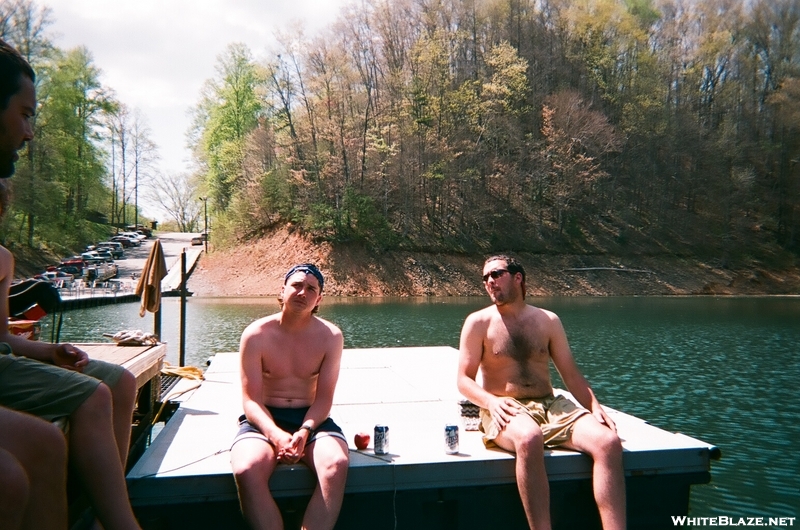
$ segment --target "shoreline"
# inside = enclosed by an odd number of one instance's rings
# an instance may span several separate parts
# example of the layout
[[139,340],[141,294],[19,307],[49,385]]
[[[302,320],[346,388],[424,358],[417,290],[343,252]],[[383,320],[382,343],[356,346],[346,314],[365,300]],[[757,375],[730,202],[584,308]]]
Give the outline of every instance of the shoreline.
[[[484,256],[400,251],[372,252],[362,247],[315,242],[306,237],[282,228],[259,240],[245,243],[231,249],[214,249],[201,256],[188,282],[188,290],[199,296],[275,296],[281,291],[285,270],[294,263],[315,262],[326,276],[325,295],[360,298],[377,297],[423,297],[485,296],[480,277]],[[526,268],[528,296],[550,296],[800,296],[800,264],[797,259],[779,270],[768,268],[756,260],[744,265],[721,267],[712,260],[670,256],[552,255],[514,253]]]

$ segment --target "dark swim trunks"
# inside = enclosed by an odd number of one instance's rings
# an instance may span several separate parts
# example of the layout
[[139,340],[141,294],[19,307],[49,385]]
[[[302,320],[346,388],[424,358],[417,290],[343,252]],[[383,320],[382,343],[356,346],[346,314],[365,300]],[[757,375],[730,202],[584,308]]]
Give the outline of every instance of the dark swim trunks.
[[[299,430],[304,420],[309,407],[293,408],[266,407],[272,416],[274,423],[281,429],[289,433],[293,433]],[[347,441],[341,429],[331,418],[327,418],[310,434],[307,444],[310,444],[320,438],[326,436],[333,436],[341,439]],[[253,438],[260,439],[270,444],[270,441],[260,432],[257,427],[249,423],[245,415],[239,416],[239,430],[232,444],[232,446],[242,439]]]

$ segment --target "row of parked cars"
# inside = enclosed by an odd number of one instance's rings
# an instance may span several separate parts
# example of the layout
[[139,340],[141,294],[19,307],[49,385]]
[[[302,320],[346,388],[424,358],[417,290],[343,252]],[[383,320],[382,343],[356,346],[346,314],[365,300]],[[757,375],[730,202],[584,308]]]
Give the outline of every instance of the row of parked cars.
[[88,246],[84,252],[78,255],[62,259],[59,265],[50,267],[44,272],[34,277],[61,285],[70,285],[73,281],[80,279],[87,283],[98,281],[105,281],[117,276],[119,270],[114,260],[125,258],[124,249],[140,246],[147,236],[142,233],[130,231],[120,233],[104,241]]

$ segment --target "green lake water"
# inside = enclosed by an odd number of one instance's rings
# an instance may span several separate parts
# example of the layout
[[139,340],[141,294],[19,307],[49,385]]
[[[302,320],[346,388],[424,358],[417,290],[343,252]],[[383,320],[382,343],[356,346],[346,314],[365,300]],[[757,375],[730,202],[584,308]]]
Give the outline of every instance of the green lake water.
[[[712,463],[712,483],[693,487],[690,514],[699,517],[797,517],[800,513],[800,323],[800,298],[623,297],[593,298],[534,298],[527,301],[560,314],[577,361],[601,402],[672,432],[680,432],[720,447],[723,458]],[[445,345],[457,347],[461,326],[467,314],[487,304],[488,298],[350,299],[325,298],[320,315],[340,326],[345,336],[345,348]],[[240,333],[251,320],[278,310],[274,298],[192,298],[186,305],[186,364],[201,366],[215,353],[237,350]],[[103,342],[102,334],[127,329],[153,330],[153,315],[138,318],[138,304],[123,304],[65,312],[60,337],[63,342]],[[167,360],[177,365],[179,348],[180,304],[177,298],[163,299],[162,337],[170,346]],[[43,327],[42,337],[50,337],[50,320]],[[561,386],[556,374],[554,384]]]

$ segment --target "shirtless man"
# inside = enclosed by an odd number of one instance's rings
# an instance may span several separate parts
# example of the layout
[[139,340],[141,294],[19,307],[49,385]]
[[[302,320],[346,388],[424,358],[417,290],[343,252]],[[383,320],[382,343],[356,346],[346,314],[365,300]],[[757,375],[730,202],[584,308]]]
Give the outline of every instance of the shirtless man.
[[[68,446],[69,460],[84,483],[97,517],[106,530],[139,528],[128,499],[124,473],[130,441],[132,416],[136,398],[136,380],[130,372],[117,365],[89,359],[85,352],[70,344],[54,344],[28,340],[12,334],[8,328],[8,295],[14,272],[14,260],[10,251],[0,245],[0,406],[33,415],[48,421],[63,417],[69,417]],[[35,75],[29,63],[13,48],[0,39],[0,216],[8,202],[7,181],[14,173],[19,150],[33,138],[32,119],[36,111]],[[62,451],[59,443],[51,447],[56,454]]]
[[342,356],[343,336],[336,326],[314,315],[322,299],[324,277],[314,264],[300,264],[287,271],[280,298],[281,311],[250,324],[243,333],[240,346],[244,414],[240,419],[240,429],[231,448],[231,461],[244,516],[253,528],[283,529],[282,517],[269,489],[269,479],[280,461],[291,464],[302,461],[316,473],[318,483],[303,517],[303,529],[328,529],[334,526],[342,503],[349,461],[348,445],[341,430],[329,417]]
[[[483,281],[493,305],[469,315],[462,328],[457,382],[459,390],[466,398],[481,408],[481,429],[486,446],[496,445],[516,454],[516,479],[529,526],[538,530],[550,530],[549,485],[544,463],[544,446],[559,446],[584,452],[593,459],[593,489],[604,529],[623,529],[626,525],[624,480],[621,443],[616,433],[616,426],[600,405],[574,361],[560,319],[553,313],[525,303],[525,271],[517,261],[507,256],[493,256],[484,263]],[[581,406],[564,397],[554,397],[549,374],[549,363],[551,358],[568,389]],[[479,367],[483,378],[483,387],[475,381]]]

